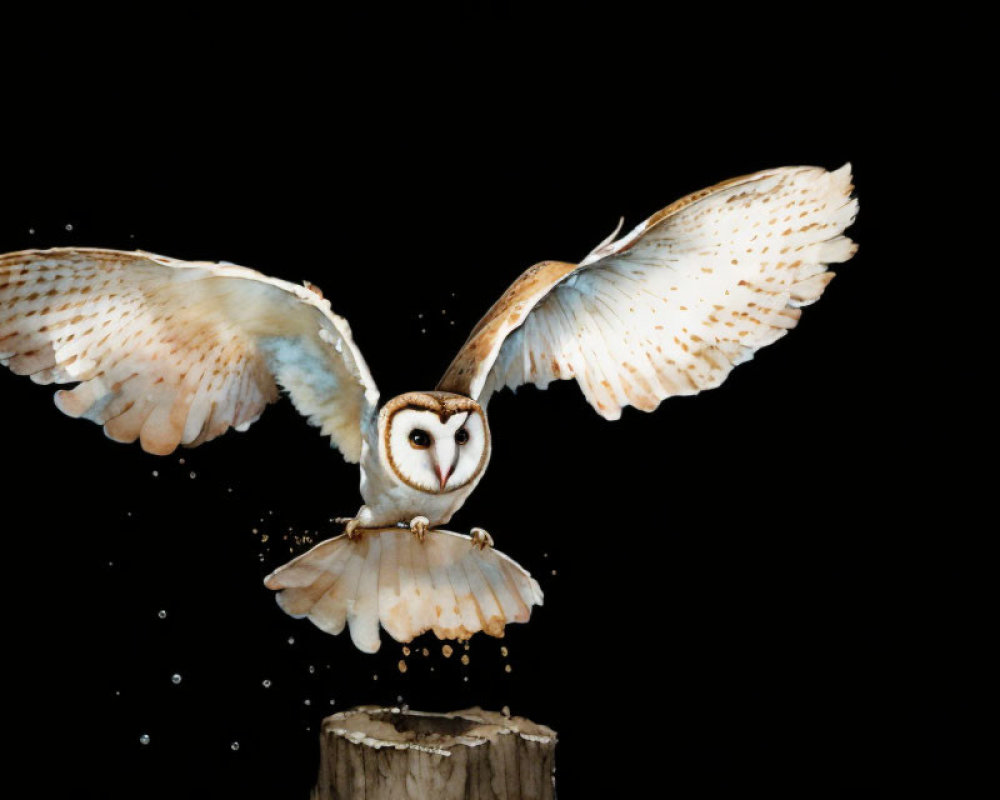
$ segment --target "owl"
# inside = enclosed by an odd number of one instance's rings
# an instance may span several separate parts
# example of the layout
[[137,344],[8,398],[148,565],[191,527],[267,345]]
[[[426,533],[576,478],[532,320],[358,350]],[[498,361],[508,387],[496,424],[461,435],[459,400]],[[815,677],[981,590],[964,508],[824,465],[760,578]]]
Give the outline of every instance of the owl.
[[54,394],[60,411],[101,424],[107,436],[161,456],[212,440],[231,428],[244,432],[284,390],[294,405],[351,462],[360,464],[362,506],[354,516],[341,519],[345,532],[301,555],[265,578],[284,610],[336,635],[349,626],[352,641],[366,653],[380,648],[380,624],[396,641],[405,642],[430,629],[440,638],[467,638],[479,631],[501,636],[507,623],[526,620],[543,598],[537,582],[518,564],[494,548],[491,535],[476,527],[467,536],[442,529],[475,489],[489,464],[492,434],[486,408],[494,392],[530,383],[544,390],[554,380],[575,380],[588,403],[605,419],[616,420],[626,405],[652,412],[666,397],[696,394],[721,384],[733,368],[795,327],[803,307],[817,300],[833,275],[826,267],[849,259],[857,248],[844,234],[857,214],[849,164],[834,172],[814,167],[780,168],[740,177],[694,193],[661,210],[619,239],[619,228],[577,264],[546,260],[527,269],[480,320],[433,391],[411,391],[380,403],[379,391],[347,325],[313,284],[295,285],[234,264],[179,261],[150,253],[81,248],[21,251],[0,256],[0,363],[40,384],[77,384]]

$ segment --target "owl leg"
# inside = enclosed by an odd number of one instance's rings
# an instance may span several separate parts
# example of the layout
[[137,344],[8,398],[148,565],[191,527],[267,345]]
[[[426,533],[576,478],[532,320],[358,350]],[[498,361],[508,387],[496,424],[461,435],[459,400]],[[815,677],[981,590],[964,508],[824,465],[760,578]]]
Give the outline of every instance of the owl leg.
[[410,529],[419,542],[424,542],[430,524],[428,518],[424,516],[415,516],[410,522]]
[[488,547],[494,547],[494,541],[491,535],[484,529],[477,527],[473,527],[470,531],[472,545],[482,550]]

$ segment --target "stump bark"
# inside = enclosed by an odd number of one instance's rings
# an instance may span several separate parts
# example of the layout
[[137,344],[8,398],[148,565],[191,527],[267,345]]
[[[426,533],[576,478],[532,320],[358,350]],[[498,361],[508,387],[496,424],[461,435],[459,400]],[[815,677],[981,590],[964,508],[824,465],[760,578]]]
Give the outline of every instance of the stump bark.
[[410,711],[397,708],[361,707],[325,718],[322,729],[320,774],[312,800],[551,800],[555,797],[554,764],[556,732],[521,717],[510,717],[476,708],[444,714]]

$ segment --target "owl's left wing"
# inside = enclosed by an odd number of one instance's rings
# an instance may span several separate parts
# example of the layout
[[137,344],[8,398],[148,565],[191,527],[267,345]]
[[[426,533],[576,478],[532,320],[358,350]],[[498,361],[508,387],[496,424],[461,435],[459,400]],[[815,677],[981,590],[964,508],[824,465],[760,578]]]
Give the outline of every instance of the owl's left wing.
[[649,412],[668,396],[694,394],[720,385],[734,366],[750,359],[756,350],[782,337],[800,319],[800,307],[816,301],[833,275],[826,265],[850,259],[857,247],[843,234],[857,214],[849,164],[834,172],[812,167],[781,168],[734,179],[685,197],[648,219],[623,238],[600,245],[578,265],[546,261],[527,269],[480,321],[437,387],[466,395],[485,405],[494,391],[530,383],[544,389],[553,380],[575,378],[589,403],[606,419],[617,419],[627,404]]

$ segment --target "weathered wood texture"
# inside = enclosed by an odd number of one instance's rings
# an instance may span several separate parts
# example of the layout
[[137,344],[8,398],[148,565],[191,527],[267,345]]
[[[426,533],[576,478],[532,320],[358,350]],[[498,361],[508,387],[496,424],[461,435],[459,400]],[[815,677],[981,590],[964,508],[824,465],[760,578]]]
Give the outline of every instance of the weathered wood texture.
[[361,707],[328,717],[323,723],[320,775],[312,800],[552,800],[555,796],[554,782],[556,733],[521,717],[510,717],[476,708],[444,714],[423,713],[395,708]]

